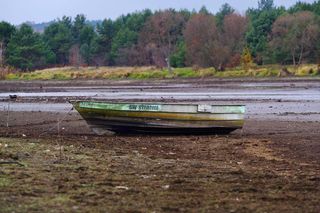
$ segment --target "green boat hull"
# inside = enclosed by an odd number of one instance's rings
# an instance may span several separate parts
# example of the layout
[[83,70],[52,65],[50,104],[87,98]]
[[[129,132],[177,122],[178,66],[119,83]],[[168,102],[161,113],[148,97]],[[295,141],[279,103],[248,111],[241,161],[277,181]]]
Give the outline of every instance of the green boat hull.
[[142,133],[155,134],[226,134],[243,127],[244,117],[245,107],[241,106],[227,105],[228,106],[210,105],[166,104],[148,103],[111,103],[103,102],[81,101],[76,101],[73,105],[90,126],[94,130],[98,133],[103,133],[104,130],[124,134]]

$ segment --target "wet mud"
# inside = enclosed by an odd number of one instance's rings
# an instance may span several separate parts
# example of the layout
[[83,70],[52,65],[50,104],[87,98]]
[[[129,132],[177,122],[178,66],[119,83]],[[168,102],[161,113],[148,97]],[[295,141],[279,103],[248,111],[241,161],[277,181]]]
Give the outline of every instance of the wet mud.
[[[243,98],[239,100],[233,97],[218,101],[213,98],[197,100],[202,103],[235,103],[240,102],[248,106],[244,128],[225,136],[214,135],[210,136],[161,136],[139,135],[129,136],[113,135],[100,137],[93,134],[83,119],[63,100],[71,97],[64,96],[59,100],[49,97],[20,97],[16,100],[2,100],[0,108],[0,212],[194,212],[320,212],[320,139],[319,100],[316,92],[320,90],[320,81],[310,80],[294,80],[290,79],[276,82],[233,81],[222,84],[229,92],[256,93],[257,88],[267,95],[271,90],[280,92],[276,98],[259,99]],[[181,88],[174,88],[170,82],[163,82],[157,92],[187,92],[226,92],[211,81],[195,82],[192,80],[180,82]],[[126,82],[120,85],[121,89],[108,88],[107,83],[98,83],[96,90],[101,86],[111,90],[133,92],[138,83]],[[68,87],[88,87],[88,83],[69,83]],[[289,98],[287,94],[307,94],[300,99]],[[2,85],[2,94],[7,92],[7,87]],[[33,91],[30,85],[22,91]],[[152,83],[144,83],[151,87],[146,90],[153,90]],[[14,92],[20,89],[16,83]],[[111,87],[118,83],[109,82]],[[191,100],[172,100],[182,102]],[[160,85],[154,82],[155,87]]]

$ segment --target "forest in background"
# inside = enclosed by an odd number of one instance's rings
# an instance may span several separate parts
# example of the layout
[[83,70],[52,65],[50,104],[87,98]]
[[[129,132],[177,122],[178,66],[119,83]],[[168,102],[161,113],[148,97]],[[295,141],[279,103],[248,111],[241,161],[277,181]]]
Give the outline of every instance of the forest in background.
[[42,68],[72,66],[144,66],[171,67],[212,67],[216,70],[223,71],[224,69],[241,65],[248,66],[253,63],[260,65],[268,64],[297,65],[304,63],[319,63],[320,57],[320,1],[309,3],[299,2],[289,8],[275,6],[273,0],[259,0],[257,8],[249,8],[244,15],[238,13],[229,4],[224,4],[215,15],[203,7],[198,11],[168,9],[153,12],[148,9],[121,16],[115,20],[106,19],[94,26],[88,22],[85,15],[79,14],[74,19],[65,16],[49,24],[42,33],[35,32],[30,25],[26,24],[16,27],[6,22],[0,22],[0,66],[13,68],[24,72]]

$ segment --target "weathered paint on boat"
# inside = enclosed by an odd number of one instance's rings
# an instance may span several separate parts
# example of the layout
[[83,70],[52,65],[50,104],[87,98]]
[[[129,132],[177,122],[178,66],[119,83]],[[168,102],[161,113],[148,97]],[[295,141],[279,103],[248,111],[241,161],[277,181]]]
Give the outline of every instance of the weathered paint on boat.
[[89,101],[78,101],[73,103],[76,109],[93,129],[104,129],[116,132],[127,133],[138,132],[159,133],[182,134],[211,134],[228,133],[243,126],[244,120],[245,106],[237,105],[228,105],[224,106],[218,105],[174,104],[142,103],[113,103]]

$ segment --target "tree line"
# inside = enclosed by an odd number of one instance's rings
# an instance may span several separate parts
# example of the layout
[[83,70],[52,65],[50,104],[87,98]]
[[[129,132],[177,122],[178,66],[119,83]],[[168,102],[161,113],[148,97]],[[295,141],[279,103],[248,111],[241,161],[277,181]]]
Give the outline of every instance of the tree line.
[[309,3],[299,2],[289,8],[275,6],[273,0],[259,0],[257,8],[249,8],[244,15],[239,14],[229,5],[225,3],[215,15],[203,7],[198,11],[168,9],[157,11],[145,10],[121,16],[115,20],[106,19],[95,26],[90,25],[84,15],[77,15],[74,19],[65,16],[51,23],[41,34],[34,31],[31,26],[26,24],[16,27],[6,22],[0,22],[0,66],[10,66],[24,71],[56,66],[139,66],[154,65],[160,67],[183,67],[187,66],[212,67],[218,70],[239,66],[246,57],[258,64],[268,64],[273,63],[298,65],[302,63],[319,63],[320,55],[320,1]]

